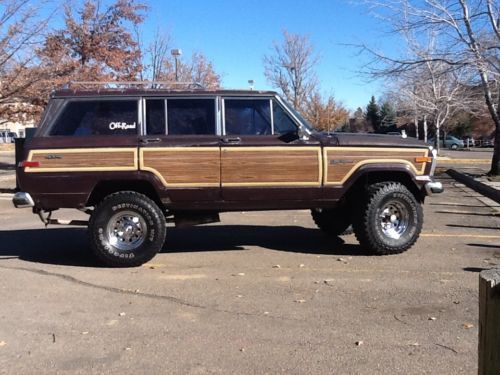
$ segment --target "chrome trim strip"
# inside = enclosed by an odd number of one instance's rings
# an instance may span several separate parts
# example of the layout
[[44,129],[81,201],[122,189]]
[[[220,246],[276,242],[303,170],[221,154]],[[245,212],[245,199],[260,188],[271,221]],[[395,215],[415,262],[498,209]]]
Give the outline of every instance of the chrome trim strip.
[[431,152],[432,154],[433,159],[431,165],[431,167],[429,175],[432,176],[434,175],[435,170],[437,163],[437,150],[432,148]]

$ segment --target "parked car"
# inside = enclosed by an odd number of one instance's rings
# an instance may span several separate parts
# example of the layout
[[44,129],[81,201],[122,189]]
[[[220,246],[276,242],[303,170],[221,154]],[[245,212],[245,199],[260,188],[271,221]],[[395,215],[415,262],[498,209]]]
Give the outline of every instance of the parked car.
[[150,260],[163,246],[167,233],[166,222],[179,226],[201,224],[219,221],[219,213],[225,211],[290,209],[309,209],[317,226],[327,234],[337,236],[351,226],[362,247],[377,255],[396,254],[406,251],[416,242],[423,224],[422,205],[426,196],[443,191],[442,183],[433,180],[436,161],[434,149],[415,139],[373,134],[317,133],[301,115],[273,91],[133,89],[102,88],[78,90],[70,88],[54,92],[34,137],[21,140],[16,154],[18,190],[13,199],[15,207],[31,207],[45,224],[62,224],[50,214],[60,208],[79,209],[89,215],[89,222],[71,222],[88,226],[89,242],[96,256],[109,266],[137,266]]
[[19,137],[18,136],[15,132],[7,131],[0,131],[0,143],[13,143],[15,142],[15,138]]
[[479,140],[480,147],[494,147],[494,138],[484,137]]
[[[465,147],[465,144],[463,140],[459,139],[454,136],[450,135],[447,135],[445,139],[440,138],[441,144],[441,146],[447,148],[454,150]],[[435,145],[436,141],[435,138],[429,138],[427,143],[431,145]]]

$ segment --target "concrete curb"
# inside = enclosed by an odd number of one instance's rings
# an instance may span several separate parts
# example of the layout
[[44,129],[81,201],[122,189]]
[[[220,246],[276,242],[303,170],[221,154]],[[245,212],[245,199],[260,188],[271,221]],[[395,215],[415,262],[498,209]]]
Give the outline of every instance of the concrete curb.
[[468,187],[489,198],[498,203],[500,203],[500,190],[498,190],[481,182],[477,181],[472,177],[458,171],[454,169],[449,169],[445,172],[456,180],[462,183]]

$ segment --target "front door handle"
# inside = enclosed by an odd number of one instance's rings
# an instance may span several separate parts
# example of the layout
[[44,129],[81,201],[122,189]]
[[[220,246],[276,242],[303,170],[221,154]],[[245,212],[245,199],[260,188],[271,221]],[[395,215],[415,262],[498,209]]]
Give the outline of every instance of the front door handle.
[[140,142],[144,144],[154,143],[158,143],[162,141],[161,140],[160,138],[147,138],[145,139],[141,139]]
[[222,140],[222,142],[227,143],[239,143],[241,142],[241,138],[239,137],[223,137]]

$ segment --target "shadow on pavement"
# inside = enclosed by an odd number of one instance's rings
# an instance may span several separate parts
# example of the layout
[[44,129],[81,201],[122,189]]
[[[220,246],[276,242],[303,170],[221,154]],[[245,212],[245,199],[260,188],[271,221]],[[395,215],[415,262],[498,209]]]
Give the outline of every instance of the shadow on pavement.
[[[259,246],[267,249],[297,253],[333,255],[366,255],[359,245],[344,244],[343,240],[338,237],[328,237],[319,230],[292,226],[273,227],[245,225],[219,225],[215,226],[195,227],[181,229],[173,228],[167,228],[167,240],[161,252],[166,253],[216,251],[244,251],[246,246]],[[85,228],[70,228],[59,228],[0,231],[0,260],[18,258],[25,261],[49,264],[86,267],[101,267],[98,262],[91,253]]]
[[481,229],[496,230],[500,230],[500,228],[498,227],[479,226],[473,225],[469,225],[451,224],[447,224],[445,225],[449,227],[462,228]]
[[473,247],[480,247],[487,248],[500,249],[500,245],[485,244],[473,243],[469,243],[466,245]]
[[462,269],[465,270],[463,271],[475,273],[479,273],[485,270],[487,270],[490,268],[473,267],[466,267]]

